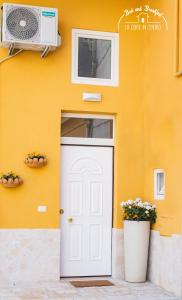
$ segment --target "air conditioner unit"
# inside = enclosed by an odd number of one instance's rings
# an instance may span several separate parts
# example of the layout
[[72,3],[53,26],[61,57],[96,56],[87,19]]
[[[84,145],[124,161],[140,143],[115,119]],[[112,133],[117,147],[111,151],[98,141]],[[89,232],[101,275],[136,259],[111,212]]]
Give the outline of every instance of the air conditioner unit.
[[2,7],[3,11],[2,16],[1,42],[2,46],[7,47],[12,47],[18,49],[45,51],[53,50],[60,45],[60,38],[58,32],[58,10],[55,8],[49,8],[33,6],[4,3]]

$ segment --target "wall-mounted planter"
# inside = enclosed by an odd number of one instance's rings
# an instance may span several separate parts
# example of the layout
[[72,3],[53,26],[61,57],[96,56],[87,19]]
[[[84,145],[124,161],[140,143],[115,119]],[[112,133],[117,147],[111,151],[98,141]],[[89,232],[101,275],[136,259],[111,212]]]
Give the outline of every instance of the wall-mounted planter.
[[28,154],[28,155],[25,159],[25,161],[24,161],[27,166],[31,168],[39,168],[43,167],[47,164],[47,160],[46,156],[42,155],[43,154],[31,153],[33,154]]
[[15,174],[11,173],[6,173],[8,174],[3,174],[0,178],[0,183],[3,187],[8,188],[14,188],[20,186],[23,182],[22,178],[19,176]]

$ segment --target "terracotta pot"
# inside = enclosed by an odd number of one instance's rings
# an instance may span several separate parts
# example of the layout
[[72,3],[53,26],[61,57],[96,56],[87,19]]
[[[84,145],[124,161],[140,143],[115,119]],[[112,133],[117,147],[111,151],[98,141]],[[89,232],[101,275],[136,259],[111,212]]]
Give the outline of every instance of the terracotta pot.
[[7,180],[5,179],[0,179],[0,185],[1,183],[3,187],[8,188],[14,188],[20,186],[23,182],[24,181],[20,178],[17,178],[14,180],[11,178]]
[[25,160],[25,164],[31,168],[40,168],[46,165],[47,163],[47,159],[45,158],[39,158],[41,159],[36,158],[30,159],[32,158],[26,158]]

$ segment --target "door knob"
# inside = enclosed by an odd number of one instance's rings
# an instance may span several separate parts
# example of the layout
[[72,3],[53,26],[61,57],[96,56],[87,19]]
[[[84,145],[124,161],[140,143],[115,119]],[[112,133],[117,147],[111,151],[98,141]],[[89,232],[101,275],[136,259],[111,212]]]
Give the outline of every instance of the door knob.
[[73,222],[73,218],[68,218],[68,222],[71,223]]
[[60,210],[60,214],[64,214],[64,209],[61,208]]

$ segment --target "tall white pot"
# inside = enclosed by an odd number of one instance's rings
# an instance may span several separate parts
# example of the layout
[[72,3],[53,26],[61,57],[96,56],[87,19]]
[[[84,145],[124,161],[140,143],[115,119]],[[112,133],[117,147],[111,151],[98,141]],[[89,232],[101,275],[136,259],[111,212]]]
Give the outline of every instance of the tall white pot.
[[150,222],[146,221],[124,221],[124,244],[125,266],[125,280],[129,282],[142,282],[146,281],[147,268],[148,256],[149,243],[150,231]]

